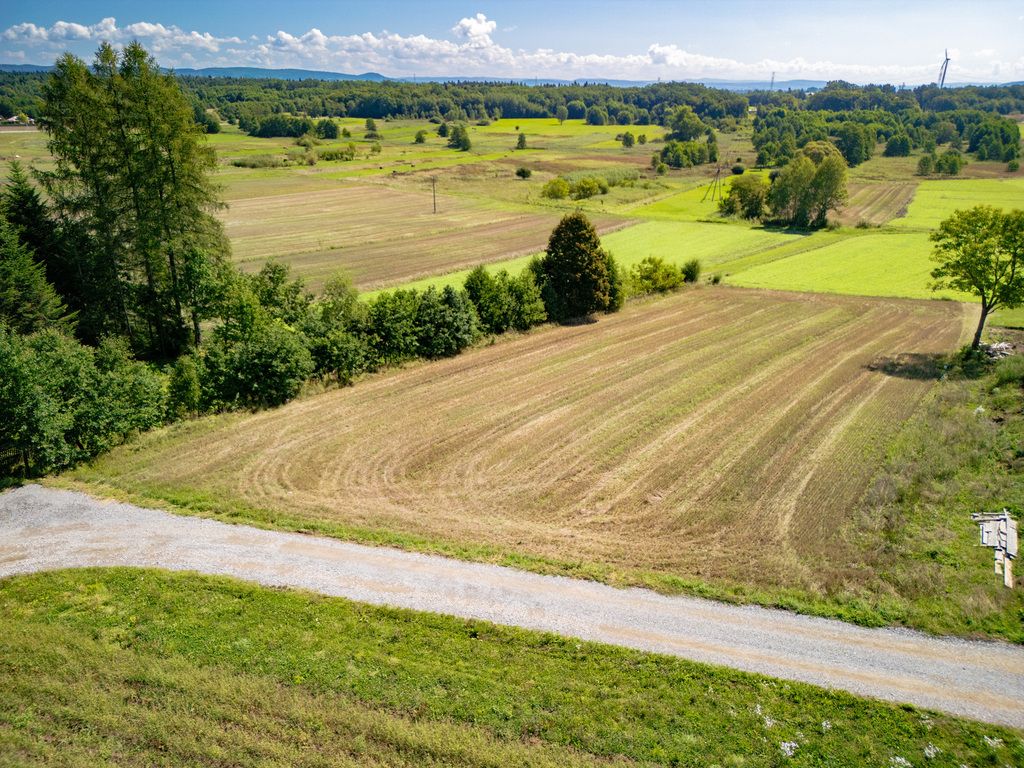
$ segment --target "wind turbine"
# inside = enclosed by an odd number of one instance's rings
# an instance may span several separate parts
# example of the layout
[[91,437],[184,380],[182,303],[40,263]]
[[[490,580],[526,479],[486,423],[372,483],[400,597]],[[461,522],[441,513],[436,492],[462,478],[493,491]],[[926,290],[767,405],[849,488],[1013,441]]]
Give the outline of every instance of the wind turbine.
[[938,86],[940,89],[944,87],[944,83],[946,78],[948,67],[950,60],[947,49],[945,52],[944,60],[940,68],[938,80]]

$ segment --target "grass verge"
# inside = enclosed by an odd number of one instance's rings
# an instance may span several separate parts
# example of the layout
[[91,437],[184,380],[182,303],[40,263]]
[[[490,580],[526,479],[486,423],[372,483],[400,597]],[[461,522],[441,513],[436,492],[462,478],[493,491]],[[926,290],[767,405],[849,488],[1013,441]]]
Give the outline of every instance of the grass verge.
[[57,761],[64,765],[588,765],[601,764],[775,766],[924,764],[932,765],[1021,764],[1024,741],[1012,730],[682,660],[428,614],[367,606],[340,599],[258,587],[223,578],[130,569],[99,569],[16,577],[0,582],[0,606],[7,623],[0,641],[0,762],[11,765]]

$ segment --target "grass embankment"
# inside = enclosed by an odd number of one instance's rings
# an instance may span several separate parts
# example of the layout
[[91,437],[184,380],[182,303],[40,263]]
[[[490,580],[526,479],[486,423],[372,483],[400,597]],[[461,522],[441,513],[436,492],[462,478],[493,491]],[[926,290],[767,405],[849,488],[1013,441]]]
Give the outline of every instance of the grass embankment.
[[866,567],[876,570],[879,580],[906,602],[908,623],[935,630],[984,633],[1024,644],[1024,590],[998,588],[1001,577],[992,574],[992,550],[978,546],[977,527],[969,521],[971,513],[1010,509],[1018,520],[1024,513],[1024,356],[1016,356],[991,365],[964,364],[924,358],[906,360],[899,375],[930,376],[946,365],[946,378],[890,448],[887,465],[867,495],[862,539]]
[[345,600],[262,588],[222,578],[129,569],[60,572],[0,581],[0,611],[6,620],[0,643],[0,764],[123,765],[581,766],[592,765],[807,766],[920,765],[934,765],[1021,764],[1024,744],[1018,732],[798,684],[659,656],[470,621],[356,604]]

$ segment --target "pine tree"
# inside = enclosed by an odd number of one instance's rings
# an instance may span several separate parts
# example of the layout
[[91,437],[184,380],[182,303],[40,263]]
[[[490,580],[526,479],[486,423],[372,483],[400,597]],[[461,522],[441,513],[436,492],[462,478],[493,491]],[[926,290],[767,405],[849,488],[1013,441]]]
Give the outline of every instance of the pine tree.
[[[195,123],[192,108],[174,78],[165,74],[139,44],[131,43],[119,55],[110,45],[101,45],[92,68],[68,53],[60,58],[44,88],[43,126],[48,133],[48,145],[57,168],[42,178],[61,220],[73,222],[71,236],[83,246],[75,249],[84,313],[90,317],[86,335],[114,332],[127,336],[137,351],[153,357],[175,357],[188,341],[187,321],[192,320],[194,338],[203,309],[195,303],[202,292],[185,280],[187,259],[208,261],[210,269],[192,269],[193,274],[219,274],[216,263],[223,261],[228,246],[213,212],[220,204],[218,191],[209,178],[216,159],[203,140],[203,128]],[[91,312],[97,304],[103,308],[103,322],[94,321]]]

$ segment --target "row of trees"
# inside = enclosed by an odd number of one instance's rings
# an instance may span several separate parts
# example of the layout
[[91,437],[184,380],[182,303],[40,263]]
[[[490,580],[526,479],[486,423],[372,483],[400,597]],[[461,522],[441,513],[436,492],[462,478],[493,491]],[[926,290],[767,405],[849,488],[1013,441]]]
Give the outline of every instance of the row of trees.
[[583,214],[568,215],[552,234],[547,254],[519,276],[475,274],[465,289],[386,292],[362,302],[348,280],[333,278],[316,298],[281,265],[270,262],[257,275],[241,275],[227,262],[228,245],[213,214],[219,204],[219,191],[208,179],[215,160],[201,141],[203,128],[174,78],[164,75],[140,46],[132,44],[119,53],[102,45],[91,68],[69,54],[61,58],[45,86],[42,116],[56,167],[36,176],[46,192],[45,200],[17,163],[0,196],[0,413],[0,472],[42,473],[72,465],[159,423],[208,411],[280,405],[296,395],[311,377],[347,383],[360,374],[413,359],[456,355],[483,334],[525,329],[548,319],[567,321],[622,305],[621,275]]

